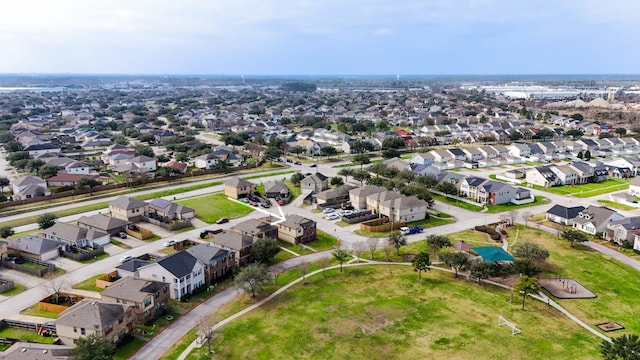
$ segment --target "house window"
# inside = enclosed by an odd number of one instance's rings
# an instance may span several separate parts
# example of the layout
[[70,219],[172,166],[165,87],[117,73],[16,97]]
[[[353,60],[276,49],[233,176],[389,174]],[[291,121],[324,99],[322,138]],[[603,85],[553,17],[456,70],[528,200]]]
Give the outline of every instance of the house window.
[[152,300],[151,298],[148,298],[144,300],[144,306],[145,308],[149,306],[150,304],[151,306]]
[[73,332],[76,333],[77,333],[77,327],[74,326],[73,328]]
[[81,335],[86,335],[86,332],[85,328],[81,328],[80,331],[81,329]]

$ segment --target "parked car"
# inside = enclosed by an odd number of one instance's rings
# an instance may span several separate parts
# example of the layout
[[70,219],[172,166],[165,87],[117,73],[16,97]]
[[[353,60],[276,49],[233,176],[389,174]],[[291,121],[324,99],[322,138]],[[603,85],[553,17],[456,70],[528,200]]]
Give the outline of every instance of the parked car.
[[328,220],[336,220],[340,218],[341,217],[337,214],[335,213],[331,213],[326,216],[327,221]]
[[299,161],[295,161],[294,164],[297,165],[301,165],[303,164]]
[[354,210],[354,206],[350,204],[344,204],[342,207],[343,210]]
[[287,158],[286,161],[287,163],[291,163],[294,161],[292,160]]
[[167,247],[173,246],[178,243],[177,242],[176,240],[169,240],[171,241],[164,242],[164,246]]
[[125,255],[120,258],[120,262],[123,263],[124,263],[133,259],[134,257],[131,255]]
[[328,208],[325,208],[321,211],[326,214],[334,212],[335,210],[334,208],[326,207]]
[[229,222],[229,220],[230,219],[226,218],[223,217],[216,221],[216,224],[221,224]]
[[418,233],[422,233],[424,229],[421,227],[406,227],[406,226],[400,228],[401,233],[406,235]]
[[248,203],[252,206],[257,207],[258,205],[258,203],[252,200]]
[[271,204],[267,202],[262,202],[260,205],[264,208],[270,208],[271,206]]
[[126,239],[128,237],[126,233],[124,232],[119,232],[118,236],[122,239]]
[[341,214],[344,216],[346,216],[354,214],[355,213],[351,210],[343,210],[345,211]]
[[314,163],[309,166],[311,167],[317,167],[317,165],[318,164]]
[[243,198],[239,200],[243,202],[245,203],[249,203],[250,200],[247,198]]
[[279,206],[280,204],[280,206],[284,205],[284,200],[280,199],[277,199],[276,201]]

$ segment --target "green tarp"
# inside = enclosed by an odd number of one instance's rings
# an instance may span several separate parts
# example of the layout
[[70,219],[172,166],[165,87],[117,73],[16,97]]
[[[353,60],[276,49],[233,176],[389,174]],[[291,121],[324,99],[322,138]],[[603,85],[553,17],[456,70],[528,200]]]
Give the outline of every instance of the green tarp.
[[488,246],[484,247],[473,247],[472,250],[482,257],[484,261],[488,262],[509,261],[514,261],[514,257],[509,254],[504,250],[501,247]]

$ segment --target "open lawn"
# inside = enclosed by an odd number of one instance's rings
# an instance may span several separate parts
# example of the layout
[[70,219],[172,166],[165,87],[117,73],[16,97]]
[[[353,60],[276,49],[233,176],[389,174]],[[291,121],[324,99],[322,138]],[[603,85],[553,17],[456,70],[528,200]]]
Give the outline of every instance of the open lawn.
[[14,287],[10,290],[7,291],[3,293],[1,293],[2,296],[6,296],[7,297],[15,295],[20,293],[26,290],[26,288],[24,285],[17,283],[14,282]]
[[479,212],[483,209],[482,207],[470,204],[454,199],[446,197],[439,195],[433,194],[433,199],[441,202],[459,207],[468,210],[472,211]]
[[335,237],[321,230],[316,231],[317,236],[317,240],[306,244],[308,246],[314,249],[319,251],[326,250],[339,247],[340,243]]
[[614,208],[622,210],[635,210],[636,208],[634,207],[618,203],[613,201],[607,200],[601,200],[603,199],[597,201],[610,208]]
[[544,204],[549,203],[549,199],[541,196],[535,196],[535,200],[532,202],[527,204],[519,205],[514,204],[510,203],[497,205],[488,205],[487,208],[488,208],[487,213],[496,213],[514,210],[518,210],[527,207],[540,205]]
[[100,288],[96,286],[96,280],[101,277],[105,276],[107,274],[102,273],[80,282],[73,285],[72,288],[77,289],[89,291],[101,292],[105,289]]
[[[509,291],[487,286],[479,286],[465,280],[455,279],[451,274],[434,271],[426,273],[422,282],[417,281],[417,275],[407,266],[379,266],[377,267],[347,268],[343,274],[335,270],[328,271],[326,278],[320,275],[309,278],[307,285],[297,285],[272,301],[225,326],[214,342],[214,359],[337,359],[392,359],[396,358],[419,359],[563,359],[571,358],[597,359],[599,340],[544,304],[528,300],[527,311],[521,312],[518,303],[508,303]],[[514,337],[508,328],[497,326],[498,314],[517,324],[523,333]],[[209,359],[204,346],[188,358]]]
[[216,193],[208,195],[184,200],[176,201],[179,203],[194,209],[197,217],[203,221],[210,224],[214,223],[219,219],[223,217],[230,218],[234,218],[244,216],[252,212],[253,208],[245,204],[228,199],[227,196],[222,193]]
[[[429,232],[426,229],[433,227],[445,225],[456,221],[451,215],[440,212],[437,217],[431,217],[428,219],[421,220],[407,223],[407,226],[414,227],[419,226],[425,228],[425,233]],[[375,237],[379,238],[388,236],[390,232],[372,232],[364,230],[358,229],[353,232],[362,236],[371,237]]]
[[142,347],[145,343],[144,341],[137,338],[132,338],[129,342],[125,344],[118,348],[114,356],[113,355],[113,360],[123,360],[127,359],[135,352]]
[[535,186],[536,189],[562,195],[569,195],[580,198],[584,198],[603,194],[627,189],[629,186],[630,179],[610,179],[605,181],[597,183],[591,183],[575,185],[571,185],[552,187],[545,187]]
[[551,254],[544,276],[553,277],[557,275],[578,280],[584,286],[597,295],[595,299],[557,300],[560,304],[582,320],[592,326],[599,323],[609,321],[616,321],[625,326],[625,330],[608,334],[612,336],[619,336],[628,331],[636,334],[640,333],[640,307],[634,306],[640,286],[640,278],[637,271],[607,256],[578,244],[572,249],[566,241],[558,239],[553,235],[531,228],[518,225],[519,231],[517,238],[513,229],[509,230],[509,242],[511,246],[526,239],[539,244],[548,249]]
[[25,315],[42,317],[47,318],[57,319],[58,318],[60,314],[56,312],[43,310],[38,309],[38,305],[37,303],[27,308],[20,312],[21,314]]

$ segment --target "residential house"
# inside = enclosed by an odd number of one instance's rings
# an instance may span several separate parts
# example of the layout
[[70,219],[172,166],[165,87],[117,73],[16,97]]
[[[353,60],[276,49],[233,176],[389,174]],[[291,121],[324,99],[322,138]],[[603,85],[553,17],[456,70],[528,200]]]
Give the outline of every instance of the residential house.
[[460,149],[465,153],[465,161],[468,162],[474,163],[479,161],[479,160],[483,159],[484,155],[483,154],[478,148],[474,147],[467,147],[469,148],[464,148]]
[[90,299],[83,299],[61,313],[55,321],[57,335],[63,345],[74,345],[77,339],[91,335],[97,335],[114,345],[122,342],[128,334],[133,334],[135,330],[134,323],[136,319],[136,315],[133,307],[125,304],[116,304],[98,301]]
[[314,197],[318,206],[341,205],[349,202],[350,200],[349,192],[357,186],[346,184],[348,185],[342,185],[335,188],[325,190],[319,193],[315,194]]
[[561,185],[569,185],[576,184],[578,180],[578,175],[575,168],[568,165],[558,165],[554,166],[549,166],[548,169],[554,173],[558,179]]
[[207,154],[201,155],[195,158],[194,164],[197,168],[202,169],[207,169],[217,168],[219,163],[225,161],[227,162],[228,166],[240,166],[244,159],[231,151],[224,149],[219,149]]
[[14,200],[20,200],[51,195],[51,191],[47,187],[47,185],[45,181],[38,177],[28,175],[21,178],[17,179],[11,183],[13,196],[12,196]]
[[231,251],[237,267],[246,266],[252,259],[251,251],[254,241],[253,236],[241,233],[242,232],[224,230],[220,233],[214,235],[212,239],[210,240],[211,244],[222,249]]
[[286,217],[285,221],[277,223],[278,231],[278,238],[296,245],[302,243],[306,243],[314,241],[317,239],[316,228],[316,222],[312,220],[296,214],[289,214],[284,217]]
[[368,195],[366,203],[367,205],[366,209],[371,210],[375,213],[380,213],[380,206],[383,202],[397,198],[405,196],[399,193],[400,192],[386,190],[381,192],[375,193]]
[[[398,170],[399,171],[411,171],[411,164],[408,162],[400,158],[392,158],[386,160],[382,162],[387,168],[394,168]],[[452,155],[448,155],[451,156],[452,158]]]
[[204,276],[204,264],[191,254],[185,251],[181,251],[160,259],[156,262],[141,267],[137,269],[140,278],[169,283],[170,293],[171,298],[179,300],[191,294],[197,289],[205,285]]
[[205,282],[208,284],[214,284],[221,279],[223,279],[231,275],[236,265],[233,252],[219,248],[210,244],[199,244],[186,250],[190,254],[198,259],[202,263],[204,264],[204,272]]
[[568,226],[573,226],[573,219],[578,216],[578,214],[586,208],[583,206],[577,206],[569,207],[557,204],[546,211],[546,219],[553,222]]
[[434,163],[435,161],[435,156],[429,152],[427,153],[418,153],[413,155],[410,160],[410,164],[430,165]]
[[365,186],[352,189],[349,192],[349,199],[353,206],[357,209],[367,209],[367,196],[378,193],[388,190],[386,188],[372,185],[365,185]]
[[527,170],[525,178],[528,184],[538,185],[544,187],[551,187],[556,186],[562,184],[555,172],[550,169],[550,166],[536,166],[538,167],[531,168]]
[[150,280],[131,277],[124,277],[111,284],[101,292],[101,298],[102,302],[128,305],[132,308],[136,316],[136,321],[140,324],[146,324],[162,315],[166,312],[170,297],[169,284],[164,282]]
[[637,176],[640,175],[640,159],[633,157],[624,157],[622,158],[618,158],[612,161],[607,162],[606,165],[611,167],[624,168],[629,168],[633,176]]
[[138,269],[149,264],[150,262],[136,258],[132,258],[134,259],[125,262],[115,267],[116,271],[117,271],[118,277],[124,278],[125,277],[139,277]]
[[270,223],[273,220],[268,217],[263,219],[249,219],[238,223],[231,228],[231,230],[247,235],[251,236],[254,242],[260,239],[269,238],[278,239],[278,228]]
[[629,184],[629,194],[635,197],[640,197],[640,177],[634,177]]
[[459,191],[460,195],[466,197],[471,198],[477,201],[478,195],[478,189],[482,183],[488,180],[483,178],[473,176],[469,176],[462,180]]
[[125,227],[131,223],[128,221],[112,217],[101,214],[96,214],[89,216],[81,216],[78,220],[78,226],[83,228],[101,231],[101,232],[105,232],[113,236],[120,232],[124,231]]
[[445,163],[453,162],[455,159],[454,155],[448,150],[446,149],[436,149],[430,151],[429,154],[433,156],[434,160],[434,162]]
[[625,246],[625,243],[632,247],[635,247],[634,241],[635,243],[636,234],[640,229],[640,216],[636,216],[632,217],[627,217],[620,220],[612,221],[606,224],[606,229],[604,232],[604,238],[621,246]]
[[6,360],[67,360],[71,359],[73,346],[27,342],[18,341],[12,344],[11,346],[0,353],[0,360]]
[[31,235],[27,235],[12,239],[7,239],[7,255],[14,256],[19,256],[40,261],[46,261],[54,259],[58,257],[60,253],[60,250],[64,244],[60,241],[50,239],[39,236]]
[[24,147],[23,151],[27,152],[31,156],[35,157],[47,153],[57,153],[61,152],[61,147],[52,143],[34,143],[36,144],[31,144]]
[[195,212],[192,208],[160,198],[156,198],[148,203],[148,213],[150,217],[161,218],[166,222],[174,220],[187,221],[193,219],[195,216]]
[[147,216],[149,212],[149,204],[143,201],[127,196],[120,196],[109,202],[109,210],[112,217],[130,222],[138,222],[143,220],[145,216]]
[[69,250],[68,247],[76,247],[80,248],[89,246],[94,247],[107,245],[110,241],[110,234],[97,230],[83,228],[78,226],[62,222],[56,222],[54,225],[46,229],[42,230],[42,237],[53,240],[58,241],[63,243],[62,249],[66,251]]
[[613,210],[606,207],[597,207],[591,205],[578,213],[578,216],[572,219],[574,228],[589,234],[594,235],[605,231],[609,222],[620,220],[624,217]]
[[269,198],[274,198],[279,197],[287,200],[290,196],[290,191],[286,184],[282,182],[270,180],[265,183],[264,188],[265,196]]
[[229,197],[235,199],[243,198],[252,193],[255,192],[256,184],[242,179],[238,177],[232,177],[223,183],[224,194]]
[[504,204],[516,201],[533,200],[530,191],[521,187],[515,187],[498,181],[488,180],[481,184],[478,190],[478,196],[476,200],[477,201],[484,204],[497,205]]
[[307,176],[301,180],[300,184],[302,192],[318,193],[329,188],[329,181],[327,176],[317,172],[313,174],[308,176]]
[[135,165],[142,172],[151,172],[157,170],[157,159],[142,155],[127,160],[124,162]]
[[531,150],[528,144],[524,143],[514,143],[509,146],[509,155],[516,157],[523,158],[529,158],[531,154]]
[[66,173],[70,174],[74,174],[89,175],[93,170],[93,166],[86,162],[80,161],[73,161],[75,162],[69,164],[65,166],[65,169]]
[[428,205],[426,201],[419,199],[415,196],[402,196],[386,200],[380,203],[379,210],[380,215],[387,216],[393,222],[400,222],[398,221],[411,222],[425,219]]

